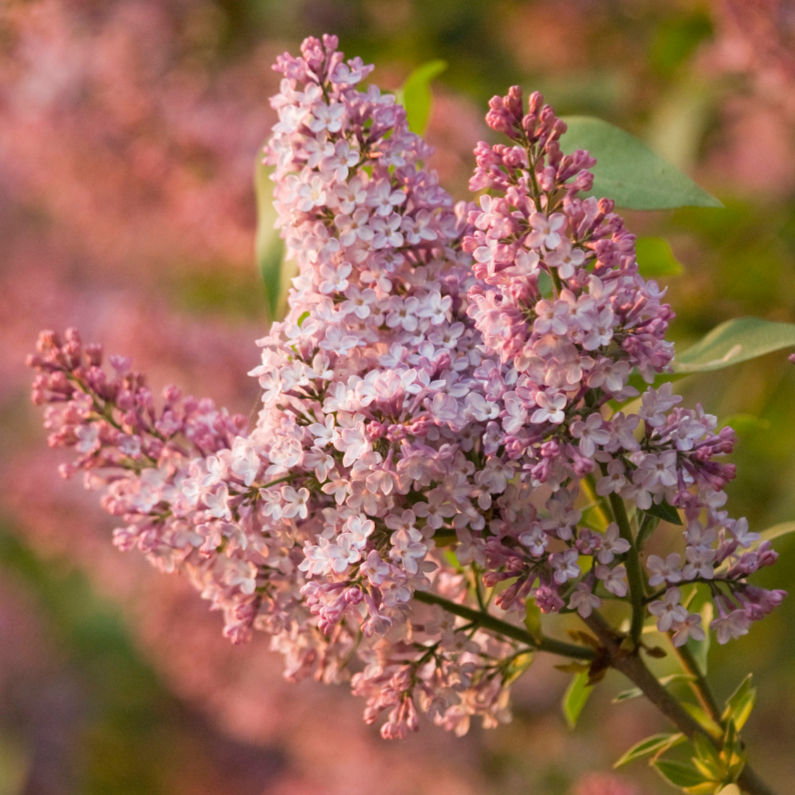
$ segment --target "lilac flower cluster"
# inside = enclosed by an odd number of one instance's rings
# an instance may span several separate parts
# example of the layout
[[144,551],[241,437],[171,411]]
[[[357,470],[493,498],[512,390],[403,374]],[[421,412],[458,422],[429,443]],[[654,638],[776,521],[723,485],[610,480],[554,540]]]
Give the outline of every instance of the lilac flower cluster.
[[[639,392],[629,381],[636,370],[649,383],[670,364],[674,350],[664,338],[671,312],[656,285],[639,276],[632,237],[608,200],[579,197],[592,186],[593,159],[583,150],[564,156],[558,144],[566,126],[535,93],[526,111],[519,88],[491,102],[487,123],[510,139],[509,145],[479,144],[472,190],[485,191],[478,204],[454,203],[424,164],[432,152],[407,126],[405,110],[375,87],[357,88],[372,69],[336,51],[337,40],[305,40],[301,57],[281,56],[274,67],[285,76],[273,104],[280,117],[266,150],[275,183],[274,199],[287,249],[298,264],[286,318],[259,341],[263,361],[253,372],[263,391],[257,425],[247,433],[242,420],[168,387],[161,409],[129,362],[112,358],[115,378],[101,370],[99,349],[47,333],[40,338],[34,400],[46,404],[52,445],[74,447],[80,457],[65,472],[85,470],[89,488],[105,487],[104,507],[125,520],[114,539],[122,549],[138,548],[163,570],[184,572],[226,620],[226,634],[240,642],[262,628],[287,659],[287,676],[339,681],[352,674],[353,691],[366,697],[368,722],[388,711],[383,736],[398,737],[417,728],[420,710],[438,724],[463,734],[476,714],[489,726],[508,718],[508,686],[531,661],[533,647],[494,629],[483,615],[523,614],[530,599],[545,613],[576,612],[586,619],[609,598],[639,603],[677,643],[705,637],[700,617],[683,603],[683,586],[704,582],[714,598],[719,642],[741,635],[784,596],[747,585],[746,576],[776,559],[770,546],[723,510],[733,467],[714,460],[732,450],[733,433],[704,412],[682,409],[669,384]],[[639,560],[645,542],[662,516],[676,516],[678,508],[685,519],[683,551]]]

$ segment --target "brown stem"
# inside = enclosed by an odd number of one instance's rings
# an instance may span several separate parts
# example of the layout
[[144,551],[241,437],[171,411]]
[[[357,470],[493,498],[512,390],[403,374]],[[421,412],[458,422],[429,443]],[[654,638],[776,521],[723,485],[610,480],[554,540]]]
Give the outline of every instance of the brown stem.
[[622,637],[616,633],[600,614],[594,613],[584,621],[598,638],[609,654],[611,666],[629,678],[659,710],[690,739],[697,734],[705,734],[713,743],[717,743],[664,687],[645,665],[638,653],[629,652],[621,647]]
[[[699,734],[703,735],[720,751],[721,743],[704,729],[660,683],[647,667],[637,652],[629,652],[622,648],[622,636],[616,633],[600,614],[594,613],[584,621],[598,638],[609,654],[611,666],[622,673],[635,684],[654,705],[681,731],[690,739]],[[750,767],[746,764],[737,781],[738,786],[749,795],[775,795],[772,789],[767,786]]]
[[766,783],[761,780],[753,769],[748,765],[746,765],[737,781],[738,786],[745,792],[749,793],[749,795],[775,795],[775,793]]

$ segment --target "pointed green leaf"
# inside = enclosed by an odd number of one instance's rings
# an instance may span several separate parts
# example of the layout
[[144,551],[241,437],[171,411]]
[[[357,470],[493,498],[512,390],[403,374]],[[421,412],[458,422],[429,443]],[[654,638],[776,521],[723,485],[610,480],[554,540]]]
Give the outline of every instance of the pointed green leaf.
[[686,175],[654,153],[646,144],[630,134],[598,118],[579,116],[563,117],[569,128],[561,140],[562,149],[569,154],[578,149],[587,149],[598,161],[593,170],[594,180],[592,195],[613,199],[619,207],[641,210],[667,209],[686,206],[711,207],[722,207],[721,202],[701,188]]
[[697,755],[700,759],[712,761],[718,761],[718,754],[717,750],[709,740],[703,734],[696,734],[692,741]]
[[719,738],[723,738],[723,729],[699,706],[695,704],[684,702],[681,705],[701,726],[705,731],[714,737]]
[[705,781],[704,780],[699,784],[684,788],[683,791],[687,795],[714,795],[716,787],[721,785],[717,782],[712,780]]
[[654,767],[665,780],[673,785],[681,788],[698,786],[704,783],[704,776],[691,766],[676,762],[665,760],[655,760]]
[[795,532],[795,522],[784,522],[771,527],[761,532],[762,540],[772,540],[779,537]]
[[537,288],[543,298],[549,298],[554,294],[555,290],[554,283],[550,274],[543,270],[539,273]]
[[675,358],[673,368],[676,373],[685,374],[714,371],[767,354],[774,351],[795,346],[795,324],[769,321],[751,317],[745,317],[728,321],[718,326],[710,332],[699,342]]
[[685,740],[685,736],[680,733],[666,733],[651,736],[640,742],[631,748],[618,760],[614,763],[613,767],[618,768],[631,762],[649,755],[657,753],[661,753],[671,748]]
[[[701,775],[704,783],[709,782],[713,782],[713,787],[705,790],[713,794],[715,782],[724,780],[725,771],[717,765],[699,758],[694,758],[691,760],[693,765]],[[692,788],[688,788],[688,791],[692,791]]]
[[736,726],[733,720],[726,721],[726,730],[724,734],[724,739],[723,743],[724,747],[724,753],[728,752],[733,753],[736,749],[737,746],[742,745],[738,741],[738,734]]
[[694,675],[683,673],[676,673],[660,678],[659,683],[666,687],[670,684],[682,682],[691,682],[695,680]]
[[588,685],[589,672],[583,672],[575,675],[568,687],[563,697],[562,703],[563,713],[569,728],[573,729],[576,725],[580,715],[594,687]]
[[[681,682],[687,682],[694,681],[694,677],[690,674],[678,673],[663,677],[659,679],[660,684],[666,687],[670,684]],[[633,688],[620,693],[613,699],[613,703],[619,703],[639,697],[643,695],[643,691],[639,688]],[[656,625],[653,630],[656,631]]]
[[726,731],[724,736],[723,749],[721,753],[721,758],[728,768],[728,780],[735,780],[741,772],[746,762],[746,755],[741,738],[740,738],[735,724],[733,720],[729,719],[726,723]]
[[752,683],[752,674],[748,674],[735,691],[729,698],[726,703],[726,707],[722,717],[724,721],[731,719],[734,723],[738,731],[741,730],[750,715],[754,705],[756,697],[756,689]]
[[424,134],[429,119],[432,100],[432,95],[430,85],[432,80],[447,69],[447,63],[442,60],[434,60],[420,66],[409,75],[402,88],[402,103],[406,111],[408,124],[410,130],[420,135]]
[[596,506],[591,506],[591,507],[583,509],[581,522],[591,529],[602,532],[606,529],[607,523],[605,519],[604,513],[600,507]]
[[660,519],[647,513],[640,520],[638,532],[636,540],[636,545],[639,551],[642,551],[647,540],[656,529],[658,527]]
[[273,320],[278,319],[281,313],[286,292],[286,281],[283,277],[285,248],[282,239],[274,227],[276,216],[273,206],[273,184],[270,178],[272,169],[264,164],[259,156],[255,168],[255,187],[258,217],[255,244],[256,259],[264,285],[269,318]]
[[652,505],[645,513],[674,525],[682,525],[682,521],[676,508],[672,507],[665,499],[661,503]]
[[513,658],[503,672],[503,683],[506,687],[520,677],[530,666],[534,659],[534,653],[528,652]]
[[636,240],[636,256],[640,273],[647,278],[674,276],[684,273],[684,267],[676,258],[667,240],[661,237],[643,237]]
[[536,639],[540,639],[542,635],[541,612],[534,600],[527,598],[526,607],[526,614],[524,623],[529,633]]
[[620,703],[625,701],[634,699],[643,696],[643,691],[639,688],[631,688],[618,694],[613,700],[613,703]]

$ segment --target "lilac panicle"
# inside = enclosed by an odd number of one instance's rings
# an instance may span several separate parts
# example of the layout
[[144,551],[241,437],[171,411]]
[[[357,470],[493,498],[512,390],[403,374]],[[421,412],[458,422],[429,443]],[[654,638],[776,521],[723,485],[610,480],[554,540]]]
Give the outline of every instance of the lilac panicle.
[[673,347],[664,337],[672,314],[659,287],[638,274],[634,240],[609,200],[581,197],[593,186],[593,157],[581,150],[565,156],[559,146],[566,126],[536,92],[526,105],[519,87],[491,101],[487,120],[510,144],[478,144],[472,185],[479,203],[454,203],[425,164],[432,150],[408,128],[404,109],[376,87],[359,88],[373,68],[339,53],[335,37],[305,40],[299,57],[280,55],[281,92],[271,101],[279,116],[265,153],[273,169],[278,226],[297,265],[286,318],[259,341],[262,361],[251,373],[261,385],[262,403],[255,427],[169,386],[159,404],[127,360],[112,357],[113,375],[102,370],[100,349],[82,345],[76,332],[40,337],[34,400],[46,404],[51,445],[72,447],[79,455],[63,474],[84,470],[89,488],[104,488],[103,505],[123,522],[113,535],[120,549],[139,548],[158,568],[184,573],[225,618],[225,633],[237,643],[259,628],[285,656],[288,678],[351,679],[353,691],[367,698],[366,721],[387,713],[382,735],[397,738],[417,728],[420,713],[461,735],[476,714],[488,727],[509,718],[509,685],[529,662],[529,647],[413,599],[419,591],[521,619],[529,598],[545,613],[576,612],[586,618],[607,599],[628,599],[627,560],[630,544],[616,524],[585,508],[585,498],[604,502],[614,494],[632,506],[643,533],[654,526],[656,508],[675,506],[685,518],[681,552],[648,557],[649,613],[677,645],[708,630],[682,603],[682,587],[703,582],[715,598],[718,641],[742,635],[784,596],[746,584],[748,575],[776,560],[770,545],[722,509],[734,468],[716,459],[732,451],[734,434],[700,409],[684,409],[668,384],[639,393],[629,378],[636,370],[649,385],[672,361]]

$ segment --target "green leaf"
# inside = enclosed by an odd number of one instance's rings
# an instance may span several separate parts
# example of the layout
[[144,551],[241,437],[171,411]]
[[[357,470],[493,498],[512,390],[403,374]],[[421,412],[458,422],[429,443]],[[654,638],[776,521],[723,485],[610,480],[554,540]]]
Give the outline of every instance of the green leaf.
[[692,787],[700,785],[704,783],[704,779],[703,775],[690,765],[680,763],[666,760],[656,760],[653,764],[658,773],[668,782],[678,787]]
[[699,706],[695,704],[684,702],[681,705],[701,726],[705,731],[714,737],[719,738],[723,738],[723,729]]
[[549,273],[543,270],[539,273],[538,284],[538,289],[543,298],[549,298],[554,294],[554,283]]
[[699,342],[674,359],[673,368],[675,373],[686,374],[716,371],[784,348],[795,347],[795,324],[769,321],[750,317],[731,320],[721,324],[711,331]]
[[683,791],[687,795],[714,795],[716,786],[720,786],[720,784],[713,780],[706,780],[696,785],[684,788]]
[[619,207],[640,210],[668,209],[686,206],[709,207],[722,207],[721,202],[701,188],[686,175],[654,153],[646,144],[623,130],[597,118],[581,116],[563,117],[569,128],[561,140],[562,149],[569,154],[578,149],[586,149],[598,160],[594,170],[594,185],[591,194],[613,199]]
[[542,636],[541,612],[534,600],[527,598],[526,605],[526,613],[524,623],[529,633],[538,641]]
[[618,694],[613,700],[613,703],[620,703],[625,701],[630,700],[643,696],[643,691],[639,688],[631,688]]
[[276,217],[273,207],[273,184],[270,178],[271,168],[264,164],[259,156],[255,168],[255,187],[257,206],[257,228],[255,242],[256,259],[264,285],[269,318],[273,320],[279,319],[285,303],[287,280],[283,278],[285,248],[283,241],[274,228]]
[[779,537],[795,532],[795,521],[794,521],[777,524],[761,532],[762,540],[772,540]]
[[699,595],[699,591],[698,584],[694,583],[684,584],[684,583],[677,587],[679,587],[682,593],[681,604],[690,611],[693,612],[691,609],[691,604],[696,600]]
[[771,426],[771,421],[749,414],[739,413],[725,417],[721,423],[721,427],[729,426],[739,434],[746,434],[762,430],[769,430]]
[[722,716],[724,721],[732,719],[738,731],[741,730],[750,715],[754,705],[756,697],[756,689],[752,683],[752,674],[748,674],[735,691],[729,698],[726,703],[726,707]]
[[742,743],[740,742],[736,725],[733,720],[728,720],[724,734],[723,749],[723,753],[733,753],[737,750],[741,750]]
[[640,273],[645,277],[657,277],[681,275],[684,271],[684,267],[676,258],[667,240],[660,237],[643,237],[636,240],[636,256]]
[[[666,687],[670,684],[681,682],[687,682],[694,681],[695,677],[689,674],[679,673],[663,677],[659,679],[660,684]],[[639,697],[643,695],[643,691],[639,688],[633,688],[618,694],[613,700],[613,703],[619,703]]]
[[[691,759],[694,766],[701,774],[705,782],[712,782],[713,786],[704,788],[705,792],[713,793],[715,783],[725,780],[726,771],[718,765],[714,763],[706,761],[697,757]],[[690,792],[694,791],[694,787],[689,787],[686,791]],[[696,793],[700,790],[695,789]]]
[[735,780],[741,773],[746,761],[746,755],[734,721],[730,719],[726,723],[726,731],[724,735],[723,749],[721,752],[721,759],[728,768],[728,780]]
[[534,653],[528,652],[514,657],[503,671],[503,684],[507,686],[513,682],[526,672],[534,660]]
[[562,699],[562,707],[565,719],[570,729],[575,728],[580,715],[594,687],[588,685],[589,675],[588,671],[576,674],[571,681]]
[[410,130],[420,135],[424,134],[430,114],[432,99],[430,84],[432,80],[447,69],[448,64],[442,60],[434,60],[421,65],[408,76],[401,90],[402,94],[402,103],[406,111],[408,124]]
[[728,772],[716,749],[704,735],[698,734],[693,739],[693,744],[697,755],[691,760],[699,771],[709,780],[718,781],[725,780]]
[[645,514],[640,521],[638,532],[636,539],[636,545],[639,551],[642,551],[647,540],[656,529],[659,524],[660,518],[647,514]]
[[713,618],[713,603],[710,601],[706,601],[699,612],[702,619],[702,626],[705,632],[705,637],[703,641],[697,641],[691,638],[686,641],[686,646],[695,660],[698,667],[701,673],[706,676],[708,672],[708,655],[710,647],[710,640],[711,634],[708,630]]
[[603,533],[609,523],[606,520],[605,514],[601,507],[597,505],[593,505],[582,509],[582,523],[592,529]]
[[674,525],[682,525],[682,521],[677,510],[664,499],[661,503],[652,505],[645,513]]
[[680,733],[666,733],[653,735],[638,743],[627,751],[621,758],[614,763],[613,767],[618,768],[631,762],[649,755],[657,753],[661,753],[671,748],[685,740],[685,736]]

